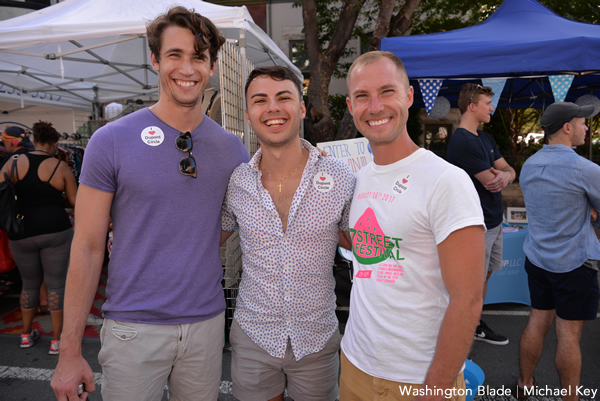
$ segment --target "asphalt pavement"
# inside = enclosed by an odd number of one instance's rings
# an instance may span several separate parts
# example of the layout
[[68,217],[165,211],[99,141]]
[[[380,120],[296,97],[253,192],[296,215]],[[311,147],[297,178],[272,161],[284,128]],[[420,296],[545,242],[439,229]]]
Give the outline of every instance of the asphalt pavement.
[[[516,304],[485,305],[483,318],[492,329],[508,337],[509,345],[498,346],[476,341],[473,345],[469,358],[482,368],[485,374],[485,391],[483,395],[476,397],[474,401],[515,401],[516,384],[518,376],[518,342],[527,322],[529,307]],[[50,337],[43,337],[34,347],[27,349],[20,349],[18,335],[0,335],[0,400],[12,401],[55,400],[50,384],[50,380],[57,361],[57,356],[48,355]],[[600,389],[600,319],[585,323],[581,342],[583,358],[581,384],[584,389],[596,390]],[[552,328],[545,341],[544,351],[535,373],[539,385],[554,389],[560,388],[559,379],[554,364],[554,355],[556,344],[556,337]],[[236,400],[231,393],[231,378],[230,374],[231,352],[226,348],[223,355],[223,371],[219,401]],[[98,339],[86,339],[83,344],[83,352],[93,371],[100,375],[101,368],[97,360],[100,344]],[[530,397],[530,401],[552,401],[560,399],[554,396]],[[19,300],[2,297],[0,301],[0,310],[9,303],[14,303]],[[93,401],[102,399],[98,391],[88,398]],[[600,399],[599,391],[595,397],[580,397],[583,401]],[[510,390],[511,396],[498,395],[503,391]],[[165,395],[162,400],[168,400]]]

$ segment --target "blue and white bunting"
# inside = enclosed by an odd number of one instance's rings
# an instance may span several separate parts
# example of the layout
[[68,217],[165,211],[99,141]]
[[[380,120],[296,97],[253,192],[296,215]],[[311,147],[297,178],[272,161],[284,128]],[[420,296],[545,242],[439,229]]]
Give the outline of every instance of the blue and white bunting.
[[575,76],[568,74],[558,75],[548,76],[551,86],[555,100],[555,102],[563,102]]
[[419,84],[428,115],[429,115],[434,104],[436,100],[438,94],[443,81],[443,79],[419,79]]
[[505,78],[481,78],[483,86],[487,86],[491,88],[494,94],[492,98],[492,105],[494,109],[492,116],[496,109],[507,79]]

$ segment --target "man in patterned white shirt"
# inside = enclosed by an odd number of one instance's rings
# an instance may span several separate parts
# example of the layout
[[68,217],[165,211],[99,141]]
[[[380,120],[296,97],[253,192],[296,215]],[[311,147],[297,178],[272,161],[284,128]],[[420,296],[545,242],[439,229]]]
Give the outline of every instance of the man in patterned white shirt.
[[223,241],[234,229],[239,229],[243,254],[243,273],[230,338],[233,351],[232,366],[233,395],[243,401],[282,400],[286,384],[289,397],[300,400],[335,400],[338,394],[339,349],[340,337],[335,310],[335,284],[332,268],[340,231],[348,231],[348,216],[355,180],[350,168],[340,160],[323,156],[306,141],[299,138],[300,123],[305,114],[300,80],[286,67],[264,67],[252,71],[246,85],[246,118],[258,136],[261,147],[248,164],[242,164],[232,173],[223,208]]

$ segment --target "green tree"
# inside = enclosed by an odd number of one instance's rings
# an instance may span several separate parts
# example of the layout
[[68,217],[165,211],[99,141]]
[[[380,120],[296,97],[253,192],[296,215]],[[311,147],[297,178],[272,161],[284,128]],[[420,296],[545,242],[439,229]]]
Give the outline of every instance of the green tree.
[[[310,80],[307,90],[308,103],[305,125],[310,137],[316,142],[333,140],[336,131],[329,104],[329,84],[333,76],[344,76],[350,63],[339,63],[339,60],[352,55],[346,47],[349,40],[354,37],[365,37],[367,32],[375,27],[373,42],[378,46],[379,40],[389,29],[390,25],[401,27],[407,25],[414,10],[421,0],[407,0],[403,1],[387,0],[346,0],[340,5],[340,1],[328,0],[301,0],[306,47],[310,64]],[[364,20],[363,24],[355,24],[360,14]]]
[[[449,31],[474,25],[484,22],[504,0],[423,0],[419,8],[415,11],[413,20],[415,21],[410,34],[423,34]],[[575,21],[598,24],[600,20],[600,5],[597,1],[581,0],[537,0],[542,4],[559,15]]]
[[[328,0],[303,0],[295,5],[303,7],[303,17],[306,45],[309,56],[311,73],[308,94],[306,127],[315,142],[353,138],[356,134],[351,115],[346,111],[337,130],[329,105],[328,89],[332,77],[344,77],[350,64],[338,61],[353,55],[345,46],[351,38],[360,38],[369,45],[370,50],[378,49],[381,37],[403,36],[409,34],[424,34],[458,29],[482,23],[497,9],[503,0],[346,0],[340,5],[340,1]],[[580,22],[600,24],[600,5],[597,1],[581,0],[540,0],[540,2],[561,16]],[[362,21],[360,25],[356,23],[359,16]]]

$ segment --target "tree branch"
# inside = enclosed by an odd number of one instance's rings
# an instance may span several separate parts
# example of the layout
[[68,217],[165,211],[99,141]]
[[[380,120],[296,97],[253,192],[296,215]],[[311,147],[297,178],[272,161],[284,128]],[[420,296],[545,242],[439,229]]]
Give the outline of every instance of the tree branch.
[[381,38],[387,35],[390,26],[390,22],[394,11],[395,0],[382,0],[380,9],[377,21],[375,28],[373,32],[373,36],[369,47],[369,51],[373,51],[379,49],[379,43]]
[[392,18],[391,24],[388,35],[389,37],[400,36],[404,36],[412,24],[412,20],[411,19],[412,15],[422,0],[406,0],[404,5],[397,15]]

